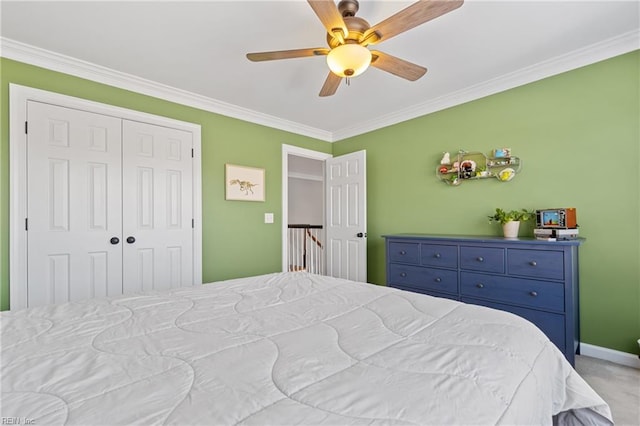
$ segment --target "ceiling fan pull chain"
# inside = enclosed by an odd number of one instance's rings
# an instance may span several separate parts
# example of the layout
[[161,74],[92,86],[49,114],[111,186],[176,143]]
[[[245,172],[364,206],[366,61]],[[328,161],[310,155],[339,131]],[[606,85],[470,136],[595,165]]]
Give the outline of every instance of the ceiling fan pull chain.
[[350,86],[350,79],[349,77],[345,77],[345,82],[347,86]]

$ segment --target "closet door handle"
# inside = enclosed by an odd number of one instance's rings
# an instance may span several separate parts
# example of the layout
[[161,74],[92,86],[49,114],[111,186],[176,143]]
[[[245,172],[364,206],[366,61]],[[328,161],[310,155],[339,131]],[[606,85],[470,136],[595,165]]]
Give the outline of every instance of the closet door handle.
[[119,242],[120,241],[118,237],[113,237],[110,239],[110,243],[113,245],[117,245]]
[[133,236],[129,236],[128,238],[127,236],[126,242],[130,244],[134,243],[135,242],[135,238]]

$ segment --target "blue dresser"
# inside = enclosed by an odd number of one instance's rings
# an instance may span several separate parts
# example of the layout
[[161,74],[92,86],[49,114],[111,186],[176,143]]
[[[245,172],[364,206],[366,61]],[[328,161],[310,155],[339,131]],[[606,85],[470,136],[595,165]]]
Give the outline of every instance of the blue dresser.
[[578,247],[585,239],[566,241],[540,241],[533,238],[506,239],[498,237],[412,234],[385,235],[386,242],[386,258],[387,286],[452,299],[511,312],[525,318],[538,326],[560,350],[573,366],[579,349]]

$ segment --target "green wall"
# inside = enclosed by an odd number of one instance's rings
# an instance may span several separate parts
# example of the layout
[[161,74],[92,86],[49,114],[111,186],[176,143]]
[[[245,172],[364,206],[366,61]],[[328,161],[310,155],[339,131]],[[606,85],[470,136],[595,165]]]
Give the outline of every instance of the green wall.
[[[637,340],[640,336],[640,152],[640,65],[640,52],[631,53],[458,106],[336,143],[332,154],[337,155],[367,149],[368,250],[368,280],[377,283],[385,283],[384,242],[380,235],[403,232],[499,235],[499,227],[488,223],[487,217],[498,206],[506,209],[576,207],[581,235],[588,240],[580,248],[580,299],[581,341],[630,353],[638,353]],[[460,149],[489,153],[495,147],[509,147],[523,162],[522,172],[508,183],[491,180],[464,182],[454,188],[436,180],[435,169],[445,151],[455,153]],[[532,226],[529,222],[519,235],[532,235]]]
[[[9,146],[8,105],[9,98],[8,83],[14,83],[185,121],[200,124],[202,130],[203,282],[281,271],[281,267],[282,143],[328,153],[333,147],[326,142],[258,125],[138,94],[2,58],[0,64],[0,193],[0,309],[5,310],[9,308],[8,259],[9,184],[8,155]],[[224,167],[227,163],[266,168],[266,202],[224,201]],[[275,224],[264,224],[264,212],[275,212]]]
[[[281,143],[339,155],[366,148],[368,165],[368,272],[370,281],[381,285],[385,279],[383,234],[400,232],[498,234],[498,228],[488,223],[487,216],[497,207],[510,208],[577,207],[581,236],[588,238],[580,250],[582,342],[633,353],[639,351],[635,342],[640,336],[640,151],[639,52],[634,52],[492,96],[332,144],[230,118],[1,58],[0,62],[0,309],[8,309],[8,83],[15,83],[200,124],[202,128],[203,210],[203,280],[210,281],[281,270]],[[444,151],[455,153],[459,149],[489,153],[494,148],[507,146],[523,160],[523,172],[508,184],[494,180],[465,182],[459,187],[449,187],[435,179],[435,169]],[[263,203],[224,202],[223,176],[225,162],[266,168],[267,201]],[[262,224],[264,212],[275,212],[276,224]],[[531,234],[531,223],[521,229],[521,235]]]

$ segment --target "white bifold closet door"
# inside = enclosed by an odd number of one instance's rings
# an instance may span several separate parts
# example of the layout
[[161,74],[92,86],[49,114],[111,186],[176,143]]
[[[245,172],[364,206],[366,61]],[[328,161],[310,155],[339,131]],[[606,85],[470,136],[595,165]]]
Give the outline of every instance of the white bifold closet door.
[[29,307],[102,296],[111,296],[133,291],[167,288],[193,284],[192,173],[192,135],[188,132],[37,102],[29,101],[27,105],[28,124],[27,173],[27,303]]
[[28,234],[28,279],[27,298],[29,306],[34,306],[122,293],[122,245],[110,243],[111,238],[121,238],[122,227],[121,166],[122,162],[121,119],[30,101],[28,105],[29,130],[27,155],[28,165],[27,184]]
[[192,135],[188,132],[137,122],[123,121],[123,251],[123,283],[125,292],[180,287],[186,283],[191,286],[193,281],[192,176]]

